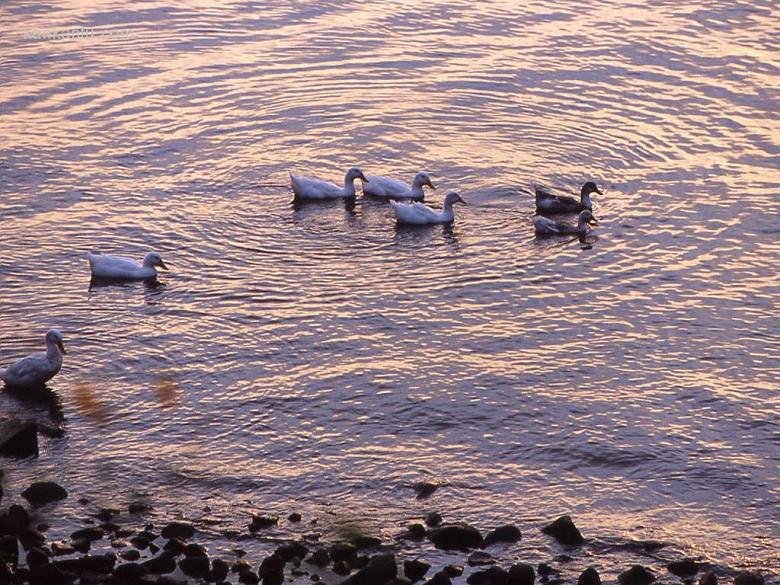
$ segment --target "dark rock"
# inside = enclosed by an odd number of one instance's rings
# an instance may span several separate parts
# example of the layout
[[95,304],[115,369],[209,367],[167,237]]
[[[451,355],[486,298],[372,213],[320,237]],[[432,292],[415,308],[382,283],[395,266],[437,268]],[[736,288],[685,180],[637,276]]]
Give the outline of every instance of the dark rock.
[[427,582],[426,580],[426,585],[452,585],[452,580],[445,572],[441,571],[434,574]]
[[430,512],[426,517],[425,521],[426,525],[433,528],[441,526],[443,519],[441,515],[437,512]]
[[489,564],[493,564],[495,562],[493,558],[489,553],[485,551],[478,550],[471,553],[468,558],[467,562],[471,567],[477,566],[481,566]]
[[682,560],[672,561],[666,566],[669,572],[680,577],[685,577],[695,575],[698,571],[699,568],[697,563],[692,559],[680,559]]
[[104,522],[108,522],[112,520],[116,516],[121,512],[118,508],[101,508],[96,515],[98,519]]
[[495,543],[515,543],[521,539],[521,533],[520,529],[513,525],[503,525],[491,531],[485,536],[484,543],[485,548]]
[[602,585],[599,573],[594,567],[589,567],[583,571],[578,578],[577,585]]
[[700,577],[699,581],[699,585],[718,585],[718,579],[716,574],[712,571],[707,571]]
[[338,543],[331,546],[329,551],[332,559],[337,562],[339,561],[350,562],[356,558],[357,554],[357,549],[353,545],[344,543]]
[[454,578],[458,577],[462,575],[464,571],[464,567],[460,565],[448,565],[443,568],[443,572],[449,576],[449,577]]
[[414,539],[421,540],[427,536],[427,530],[422,524],[418,523],[414,523],[407,527],[407,537]]
[[535,573],[534,569],[531,565],[524,563],[517,563],[511,567],[508,573],[507,585],[533,585],[535,581]]
[[288,517],[288,521],[292,523],[296,523],[301,522],[302,518],[301,514],[294,512],[295,513],[291,513]]
[[379,554],[372,557],[366,566],[342,582],[342,585],[384,585],[397,576],[397,566],[394,554]]
[[734,585],[765,585],[765,580],[762,574],[758,572],[752,572],[744,571],[737,573],[734,578]]
[[177,538],[183,539],[185,540],[191,538],[194,534],[195,530],[192,524],[184,522],[171,522],[162,529],[161,536],[166,539]]
[[285,562],[284,558],[275,552],[263,560],[260,565],[258,572],[259,578],[263,580],[264,585],[271,585],[269,584],[279,585],[284,581],[284,570]]
[[74,554],[75,550],[72,546],[64,542],[53,542],[51,545],[52,551],[55,556],[60,556]]
[[166,543],[163,547],[164,550],[169,552],[177,556],[183,554],[186,547],[186,543],[179,538],[174,537],[169,540]]
[[44,534],[33,528],[28,527],[21,530],[18,534],[18,538],[24,549],[29,550],[34,547],[43,545],[46,539]]
[[176,569],[176,563],[175,556],[169,552],[164,552],[159,555],[143,562],[143,565],[150,573],[158,575],[173,573]]
[[549,564],[544,563],[540,563],[537,567],[537,571],[540,576],[548,576],[556,572]]
[[[249,569],[244,569],[239,574],[239,582],[243,584],[250,585],[255,585],[259,583],[260,579],[258,575]],[[264,581],[264,585],[281,585],[282,581]]]
[[130,540],[133,546],[134,546],[140,550],[145,550],[149,547],[150,541],[148,538],[139,534],[132,537]]
[[410,580],[404,577],[397,577],[387,582],[387,585],[411,585],[412,583]]
[[285,562],[289,562],[295,559],[302,560],[308,553],[308,547],[307,547],[301,543],[295,542],[289,542],[291,543],[286,543],[277,547],[275,554],[282,558]]
[[308,560],[309,563],[315,566],[321,567],[326,567],[330,562],[330,554],[324,549],[318,549],[312,553]]
[[507,571],[499,567],[494,566],[484,570],[473,573],[467,578],[467,583],[470,585],[505,585],[508,579],[508,575]]
[[381,546],[381,539],[375,537],[367,536],[357,536],[352,539],[351,543],[358,549],[375,548]]
[[248,560],[238,560],[233,564],[231,568],[231,572],[238,573],[245,569],[251,569],[251,565]]
[[151,510],[152,506],[146,503],[142,502],[134,502],[128,505],[128,512],[133,515],[144,513]]
[[208,553],[206,549],[201,544],[191,543],[186,545],[183,552],[186,557],[203,557],[208,558]]
[[413,582],[421,580],[431,567],[429,563],[419,560],[406,560],[404,563],[404,573],[407,578]]
[[112,553],[111,555],[88,555],[78,558],[54,560],[54,564],[64,572],[69,574],[80,575],[87,573],[104,575],[109,573],[113,570],[116,560]]
[[86,539],[90,541],[94,541],[102,539],[105,535],[105,533],[102,529],[94,527],[90,527],[77,530],[70,535],[72,540]]
[[49,563],[49,555],[42,549],[38,547],[33,547],[27,554],[26,558],[28,566],[32,567],[47,564]]
[[335,561],[332,568],[333,573],[338,575],[345,576],[349,574],[352,570],[347,561]]
[[458,550],[465,551],[474,548],[480,548],[483,543],[483,538],[477,529],[465,523],[457,523],[453,524],[445,524],[438,528],[431,529],[428,533],[429,538],[437,548],[448,550]]
[[198,579],[203,577],[210,571],[210,563],[208,557],[185,557],[178,562],[179,567],[185,575]]
[[30,577],[29,581],[30,585],[68,585],[73,583],[73,579],[66,575],[57,567],[50,563],[34,567],[30,567]]
[[39,453],[38,436],[38,428],[36,423],[13,420],[2,420],[0,423],[0,455],[4,456],[17,458],[38,457]]
[[3,532],[17,534],[23,530],[30,526],[31,521],[28,513],[23,507],[17,504],[14,504],[9,508],[0,521],[0,527]]
[[277,525],[278,523],[278,516],[271,516],[252,514],[252,521],[249,526],[249,530],[254,532],[255,531]]
[[135,549],[129,549],[119,554],[123,560],[130,561],[138,561],[141,555],[139,551]]
[[654,574],[644,567],[640,565],[633,565],[631,568],[625,571],[618,576],[618,580],[621,585],[648,585],[656,580],[656,578]]
[[559,543],[567,545],[574,546],[582,544],[584,540],[580,532],[574,524],[570,516],[566,515],[560,517],[550,524],[544,527],[541,532],[553,536]]
[[415,483],[412,487],[416,493],[416,499],[425,499],[431,496],[440,487],[437,483],[427,482],[424,481]]
[[144,566],[140,564],[131,562],[132,563],[127,563],[117,566],[114,571],[114,576],[120,580],[126,582],[135,583],[139,581],[149,573],[148,569]]
[[224,581],[227,577],[229,573],[229,565],[224,560],[220,559],[215,559],[212,563],[212,568],[207,577],[207,581],[212,582],[219,582]]
[[33,506],[38,506],[67,498],[68,494],[64,488],[55,482],[33,482],[27,489],[22,492],[22,496],[30,502]]
[[0,538],[0,566],[7,563],[15,567],[18,565],[18,549],[17,538],[12,535],[5,535]]
[[91,541],[84,539],[80,539],[74,540],[71,544],[74,549],[78,552],[85,554],[90,551],[91,545]]

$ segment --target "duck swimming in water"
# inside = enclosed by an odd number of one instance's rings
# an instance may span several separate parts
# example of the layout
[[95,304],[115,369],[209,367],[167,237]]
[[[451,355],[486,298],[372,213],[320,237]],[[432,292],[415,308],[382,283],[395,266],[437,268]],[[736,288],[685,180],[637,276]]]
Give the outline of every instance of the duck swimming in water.
[[93,278],[131,280],[150,280],[157,277],[157,267],[168,270],[159,253],[151,252],[146,255],[142,263],[129,258],[107,255],[97,252],[87,254]]
[[46,351],[32,354],[20,360],[5,370],[0,370],[0,378],[8,388],[33,388],[42,387],[60,371],[63,361],[63,356],[66,352],[63,343],[63,336],[58,329],[51,329],[45,334]]
[[457,192],[451,192],[445,198],[442,210],[436,210],[419,202],[415,202],[409,204],[396,202],[391,200],[390,205],[395,215],[398,224],[424,225],[433,224],[448,224],[454,221],[454,215],[453,204],[458,203],[467,204]]
[[301,200],[317,200],[347,198],[353,198],[357,195],[354,183],[355,179],[359,179],[365,183],[370,182],[363,173],[361,169],[357,167],[353,167],[347,171],[344,181],[344,186],[340,187],[333,183],[314,178],[309,178],[303,177],[290,173],[291,185],[296,199]]
[[416,173],[410,186],[398,180],[386,177],[368,175],[368,184],[364,184],[363,189],[364,195],[368,195],[376,197],[389,198],[419,200],[424,200],[424,195],[423,186],[428,186],[435,191],[435,188],[428,174],[424,172]]
[[591,194],[596,193],[603,195],[594,182],[590,181],[585,183],[582,187],[579,201],[572,197],[568,196],[557,196],[552,194],[537,186],[535,189],[536,209],[537,214],[549,215],[554,214],[577,213],[587,209],[592,209]]
[[535,216],[533,220],[535,231],[537,235],[576,235],[583,236],[587,234],[590,225],[597,225],[598,221],[593,215],[591,211],[586,209],[581,212],[577,224],[572,224],[568,222],[558,221],[542,216]]

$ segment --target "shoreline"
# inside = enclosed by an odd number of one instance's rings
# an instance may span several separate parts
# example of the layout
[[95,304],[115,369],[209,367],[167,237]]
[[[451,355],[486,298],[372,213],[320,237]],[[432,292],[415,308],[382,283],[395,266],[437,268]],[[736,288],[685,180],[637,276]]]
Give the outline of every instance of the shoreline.
[[[321,536],[316,518],[305,518],[293,511],[284,516],[245,511],[246,529],[226,536],[235,546],[230,550],[210,555],[214,538],[208,535],[206,526],[175,518],[155,524],[148,519],[153,507],[144,502],[98,507],[85,497],[77,500],[84,512],[80,527],[65,538],[55,538],[56,526],[49,525],[58,503],[73,496],[55,482],[35,482],[15,495],[16,487],[0,493],[0,585],[137,584],[172,585],[190,583],[294,584],[317,583],[332,585],[403,585],[413,583],[440,585],[466,583],[470,585],[549,585],[601,585],[602,577],[595,567],[565,553],[535,565],[523,562],[522,556],[510,565],[495,558],[490,549],[521,543],[525,532],[536,529],[509,523],[486,531],[434,513],[397,530],[392,542],[361,533],[332,542]],[[648,585],[656,583],[763,585],[769,582],[761,572],[735,571],[690,558],[679,558],[662,567],[637,565],[618,567],[620,585]],[[543,534],[561,545],[563,550],[577,555],[589,542],[570,517],[564,515],[540,529]],[[252,555],[240,546],[248,540],[261,540],[272,548],[269,555]],[[635,543],[648,551],[663,548],[666,543],[648,541]],[[21,495],[27,503],[7,505],[8,496]],[[426,483],[417,492],[424,498],[436,488]],[[311,531],[292,533],[292,528],[309,525]],[[599,559],[594,553],[587,558],[597,565]],[[431,548],[446,555],[446,563]],[[401,554],[402,546],[415,554]]]

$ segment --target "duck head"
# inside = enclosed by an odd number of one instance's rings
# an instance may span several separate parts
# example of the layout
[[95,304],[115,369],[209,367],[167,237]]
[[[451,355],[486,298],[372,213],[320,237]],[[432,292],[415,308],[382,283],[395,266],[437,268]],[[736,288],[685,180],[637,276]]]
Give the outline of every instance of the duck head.
[[467,206],[467,203],[460,196],[457,192],[451,192],[446,195],[444,202],[444,206],[451,206],[456,203],[461,203]]
[[349,169],[345,177],[345,183],[352,183],[355,179],[359,179],[363,182],[369,182],[362,170],[358,167],[354,167]]
[[414,178],[413,182],[413,186],[416,187],[428,186],[435,190],[436,188],[432,182],[428,174],[424,172],[419,172]]
[[148,267],[159,267],[165,270],[168,270],[168,268],[165,264],[160,254],[155,252],[149,252],[145,257],[143,262],[143,266]]
[[45,336],[45,340],[47,347],[51,347],[55,346],[59,348],[60,352],[63,354],[67,353],[64,347],[64,338],[62,334],[59,330],[55,329],[50,329]]

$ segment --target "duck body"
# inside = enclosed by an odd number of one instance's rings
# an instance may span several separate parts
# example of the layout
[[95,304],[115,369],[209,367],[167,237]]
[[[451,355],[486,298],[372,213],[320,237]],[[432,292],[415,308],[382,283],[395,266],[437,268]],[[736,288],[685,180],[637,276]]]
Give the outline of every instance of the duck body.
[[133,259],[119,256],[106,255],[99,252],[87,254],[90,265],[92,276],[96,278],[130,280],[145,280],[157,278],[157,266],[167,269],[159,254],[152,252],[146,255],[142,263]]
[[595,184],[589,181],[582,186],[579,202],[572,196],[562,196],[554,195],[536,185],[535,190],[536,213],[543,215],[551,215],[573,213],[578,213],[588,209],[592,209],[592,202],[590,196],[593,193],[602,194]]
[[536,235],[583,235],[587,234],[590,224],[597,224],[597,220],[592,214],[590,210],[583,210],[580,215],[577,223],[573,224],[565,221],[556,220],[543,216],[535,216],[533,220]]
[[453,204],[458,202],[465,203],[458,193],[452,192],[446,196],[442,210],[437,210],[427,206],[419,202],[407,203],[402,203],[390,200],[390,204],[398,224],[417,225],[444,224],[452,223],[455,217],[453,208]]
[[359,168],[355,167],[346,172],[344,186],[341,187],[333,183],[314,178],[309,178],[296,175],[290,172],[291,185],[295,198],[301,200],[321,200],[345,198],[351,198],[356,196],[356,191],[354,183],[354,179],[361,179],[364,183],[369,181]]
[[426,173],[421,172],[416,175],[412,181],[411,186],[400,181],[392,178],[380,176],[368,176],[368,183],[363,185],[363,191],[365,195],[382,198],[416,200],[420,201],[424,199],[424,195],[423,186],[427,185],[435,190],[435,187]]
[[34,353],[20,360],[5,370],[0,370],[0,378],[8,388],[34,388],[43,386],[59,372],[62,366],[65,352],[62,335],[56,328],[48,331],[45,338],[47,351]]

